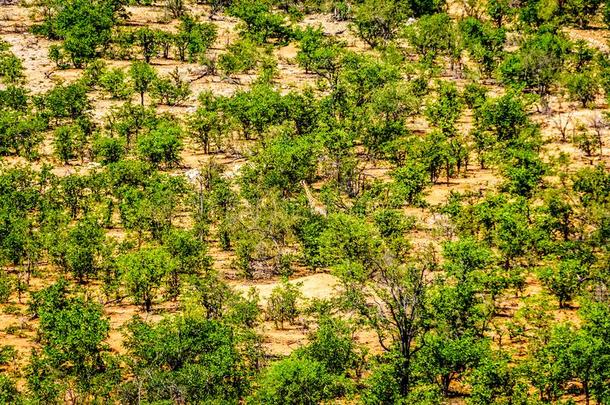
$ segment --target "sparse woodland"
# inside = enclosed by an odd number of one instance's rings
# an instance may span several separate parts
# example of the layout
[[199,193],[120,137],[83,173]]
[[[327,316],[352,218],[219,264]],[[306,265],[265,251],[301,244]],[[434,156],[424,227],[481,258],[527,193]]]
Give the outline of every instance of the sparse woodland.
[[610,0],[25,0],[0,6],[0,404],[507,404],[610,404]]

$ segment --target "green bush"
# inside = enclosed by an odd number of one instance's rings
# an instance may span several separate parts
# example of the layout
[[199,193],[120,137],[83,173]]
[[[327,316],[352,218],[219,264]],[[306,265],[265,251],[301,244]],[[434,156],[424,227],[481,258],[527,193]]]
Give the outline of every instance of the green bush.
[[221,71],[225,74],[230,76],[234,74],[247,73],[256,67],[258,60],[259,52],[255,43],[247,39],[241,39],[228,46],[227,51],[219,56],[218,63]]
[[294,323],[299,315],[298,301],[302,298],[302,294],[299,289],[299,285],[291,284],[286,278],[281,281],[281,284],[274,288],[268,300],[266,311],[267,317],[274,322],[276,328],[281,328],[282,330],[285,322]]
[[180,155],[183,145],[181,140],[182,132],[180,127],[170,122],[162,122],[153,130],[149,133],[141,136],[138,140],[137,147],[138,153],[145,159],[154,165],[164,164],[171,167],[180,161]]
[[114,99],[119,99],[124,100],[130,97],[133,91],[131,87],[127,81],[127,77],[124,71],[120,68],[112,69],[105,72],[99,77],[99,86]]
[[7,303],[9,300],[14,288],[14,284],[12,278],[6,273],[2,272],[0,275],[0,303]]
[[154,80],[152,82],[151,94],[158,103],[173,106],[178,105],[185,101],[190,96],[191,92],[189,83],[183,80],[177,69],[167,77],[161,77]]
[[283,404],[306,405],[314,405],[343,396],[348,392],[349,384],[345,379],[336,376],[328,372],[322,363],[309,359],[292,356],[286,359],[273,363],[260,380],[258,389],[252,398],[251,403],[275,405]]
[[124,141],[118,138],[102,137],[97,140],[94,148],[98,157],[100,157],[103,164],[108,164],[115,163],[119,161],[125,156],[126,150],[126,146]]

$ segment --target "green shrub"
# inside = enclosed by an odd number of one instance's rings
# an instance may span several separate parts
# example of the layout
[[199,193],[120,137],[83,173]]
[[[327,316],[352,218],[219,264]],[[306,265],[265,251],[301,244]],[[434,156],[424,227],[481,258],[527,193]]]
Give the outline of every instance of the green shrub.
[[286,321],[293,324],[299,315],[298,301],[302,298],[302,294],[299,289],[299,285],[295,285],[290,283],[287,278],[283,278],[280,285],[279,285],[274,288],[268,300],[266,311],[267,317],[274,322],[276,328],[283,328],[284,324]]
[[0,275],[0,303],[6,303],[9,301],[11,293],[12,293],[14,288],[14,284],[12,278],[6,273],[2,272]]
[[158,103],[173,106],[178,105],[185,101],[190,96],[191,92],[189,83],[183,80],[177,69],[167,77],[158,78],[152,82],[151,94]]
[[126,79],[126,74],[122,69],[118,68],[104,72],[99,78],[100,87],[114,99],[121,99],[123,100],[129,98],[133,91]]
[[102,163],[107,164],[116,163],[124,157],[126,149],[125,141],[121,139],[117,138],[106,137],[102,137],[97,140],[95,147],[96,155],[101,158]]
[[283,404],[304,405],[315,405],[345,395],[349,389],[349,383],[344,378],[335,376],[327,371],[322,363],[305,358],[298,358],[292,356],[286,359],[273,363],[260,380],[259,387],[252,399],[252,403],[275,405]]
[[180,138],[182,134],[180,127],[170,122],[163,122],[149,133],[140,137],[137,144],[138,153],[145,159],[154,165],[166,164],[168,166],[172,166],[180,161],[180,153],[183,146]]

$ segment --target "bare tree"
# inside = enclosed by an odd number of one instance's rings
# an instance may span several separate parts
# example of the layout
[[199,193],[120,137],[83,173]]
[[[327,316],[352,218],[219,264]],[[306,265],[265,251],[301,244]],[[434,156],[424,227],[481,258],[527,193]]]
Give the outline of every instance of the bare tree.
[[559,132],[561,136],[561,142],[563,143],[567,142],[567,138],[568,128],[572,122],[572,118],[573,112],[569,112],[566,116],[559,113],[553,121],[553,125]]

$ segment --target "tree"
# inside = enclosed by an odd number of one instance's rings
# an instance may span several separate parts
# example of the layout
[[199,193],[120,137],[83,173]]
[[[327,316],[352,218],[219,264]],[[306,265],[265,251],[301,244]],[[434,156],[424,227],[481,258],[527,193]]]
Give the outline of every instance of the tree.
[[111,30],[121,12],[121,3],[110,0],[71,0],[64,2],[51,3],[52,10],[42,24],[35,27],[34,32],[43,34],[52,39],[63,39],[63,46],[75,67],[80,67],[87,61],[95,58],[100,47],[110,41]]
[[209,23],[198,23],[192,18],[184,15],[181,19],[180,31],[174,36],[174,41],[178,49],[179,60],[184,61],[188,53],[189,62],[193,62],[204,55],[207,50],[214,42],[217,36],[217,30],[216,25]]
[[57,240],[55,241],[55,246],[50,249],[53,254],[55,261],[66,271],[72,272],[74,276],[81,284],[88,278],[96,275],[102,264],[101,259],[104,243],[104,234],[103,230],[96,220],[90,216],[81,220],[64,235],[65,239],[63,243]]
[[570,100],[580,102],[585,109],[590,104],[594,102],[599,92],[599,85],[596,75],[591,71],[586,71],[584,72],[574,73],[567,76],[565,80],[565,85],[567,89]]
[[222,53],[218,58],[218,65],[223,73],[229,76],[241,73],[247,73],[255,68],[259,59],[259,52],[254,42],[246,38],[236,41],[228,46],[226,52]]
[[75,144],[79,129],[77,126],[72,125],[70,126],[60,126],[55,131],[54,144],[55,154],[63,163],[67,165],[71,159],[75,158]]
[[126,79],[126,75],[122,68],[118,68],[104,71],[99,79],[100,87],[114,99],[124,100],[130,97],[133,91]]
[[177,297],[180,292],[181,283],[180,276],[182,275],[189,276],[196,275],[208,269],[211,265],[207,251],[207,247],[205,243],[191,232],[177,229],[173,229],[164,237],[165,246],[167,250],[176,262],[176,266],[171,267],[170,280],[168,284],[168,292],[170,296]]
[[[402,264],[377,264],[375,274],[370,278],[354,264],[348,262],[336,269],[335,273],[339,278],[343,291],[346,308],[350,309],[362,318],[364,322],[376,332],[380,346],[386,351],[389,359],[393,359],[395,372],[391,378],[401,396],[407,396],[415,385],[414,376],[416,355],[422,346],[418,344],[427,333],[428,327],[426,321],[428,308],[426,304],[429,285],[424,275],[436,265],[429,260],[419,263],[414,261]],[[377,297],[372,301],[367,301],[374,296]],[[370,307],[367,302],[375,302]]]
[[188,314],[165,318],[156,324],[148,323],[136,316],[128,325],[128,331],[125,345],[132,360],[131,368],[135,377],[133,382],[126,382],[123,389],[126,393],[125,402],[137,401],[137,398],[152,402],[185,400],[190,403],[233,403],[238,401],[247,391],[257,358],[250,358],[248,353],[255,350],[255,342],[248,337],[240,335],[228,325],[220,320],[211,320]]
[[269,319],[273,320],[273,321],[277,330],[279,328],[283,329],[284,322],[287,321],[293,325],[299,314],[298,301],[302,298],[302,294],[299,289],[299,285],[295,285],[290,283],[287,278],[284,278],[279,285],[274,288],[268,300],[266,312]]
[[434,102],[429,103],[425,111],[426,116],[431,126],[439,128],[444,133],[448,135],[453,135],[456,131],[455,125],[462,112],[464,104],[462,99],[455,85],[448,82],[439,82],[438,97]]
[[585,265],[576,259],[566,259],[560,261],[556,267],[550,267],[541,269],[540,276],[543,283],[558,299],[560,308],[566,308],[573,297],[581,291],[582,285],[589,275],[589,272]]
[[[505,29],[492,27],[491,24],[483,22],[477,19],[470,17],[459,23],[459,27],[462,35],[464,44],[470,55],[473,59],[479,63],[484,74],[489,76],[496,68],[501,61],[503,56],[504,45],[506,38]],[[488,3],[489,5],[494,1],[507,1],[505,0],[493,0]]]
[[126,254],[118,258],[118,265],[123,275],[125,285],[135,303],[142,305],[146,312],[150,312],[153,302],[162,283],[170,272],[174,270],[175,262],[165,249],[161,248],[146,247],[134,252]]
[[284,44],[288,42],[292,35],[292,30],[285,23],[283,15],[271,11],[270,7],[266,4],[261,2],[249,0],[242,0],[233,3],[229,10],[230,15],[240,18],[244,23],[244,28],[241,32],[242,37],[246,37],[253,40],[257,43],[262,44],[269,41],[271,39],[275,40],[280,44]]
[[225,116],[217,105],[217,101],[211,93],[205,93],[199,96],[201,104],[191,116],[188,122],[188,128],[192,136],[198,143],[202,145],[205,154],[210,153],[210,145],[213,143],[220,147],[220,141],[222,136],[229,125]]
[[502,27],[506,19],[514,15],[514,10],[511,6],[510,0],[488,0],[486,10],[488,15],[498,28]]
[[415,23],[410,25],[405,28],[404,35],[410,44],[416,51],[419,55],[422,62],[429,64],[433,64],[438,56],[453,54],[458,51],[459,45],[457,42],[456,29],[449,15],[442,13],[423,16]]
[[299,350],[299,355],[310,358],[323,364],[326,369],[331,373],[338,375],[346,374],[350,370],[359,367],[361,360],[357,345],[353,341],[354,328],[345,321],[326,315],[322,315],[319,320],[317,329],[309,334],[309,342],[306,346]]
[[157,166],[163,163],[170,167],[174,165],[180,161],[180,154],[183,145],[180,139],[182,135],[182,129],[177,125],[168,121],[163,121],[154,129],[149,133],[140,137],[137,144],[138,153],[144,158],[154,165]]
[[176,69],[166,77],[157,77],[151,84],[151,94],[155,100],[159,103],[172,106],[179,105],[185,101],[190,96],[191,92],[189,83],[182,78],[176,66]]
[[548,108],[547,98],[551,91],[552,86],[556,84],[564,68],[567,55],[569,51],[569,43],[561,33],[543,31],[526,39],[517,52],[509,53],[499,68],[500,77],[505,84],[524,87],[528,90],[534,92],[540,96],[544,111]]
[[154,83],[157,78],[156,71],[146,61],[145,63],[136,61],[131,64],[129,72],[133,85],[135,91],[140,94],[141,105],[144,106],[144,95],[150,88],[152,83]]
[[107,396],[120,377],[114,359],[110,356],[108,347],[103,341],[108,337],[109,323],[104,317],[101,306],[70,295],[66,281],[61,281],[35,294],[30,310],[40,319],[39,332],[42,348],[34,352],[26,372],[29,390],[37,401],[49,403],[69,398],[72,402],[85,401],[93,398]]
[[362,39],[370,46],[374,48],[380,45],[385,44],[394,39],[400,26],[407,18],[410,11],[405,1],[376,1],[366,0],[355,9],[353,23],[357,34]]
[[265,190],[276,190],[286,195],[293,193],[301,188],[300,181],[309,181],[313,178],[315,171],[315,146],[310,139],[303,137],[292,137],[288,134],[280,134],[259,147],[249,166],[243,168],[242,177],[243,190],[251,195],[258,195]]
[[343,51],[343,46],[331,37],[327,37],[320,28],[314,28],[308,27],[299,33],[299,49],[296,59],[300,66],[304,68],[307,73],[313,73],[327,80],[329,86],[333,90],[337,85]]
[[40,101],[51,118],[58,120],[64,118],[76,119],[80,116],[84,115],[90,108],[90,104],[87,95],[87,88],[79,82],[66,85],[57,85],[43,96]]
[[2,82],[8,85],[13,85],[17,84],[23,80],[24,76],[23,70],[24,70],[22,61],[16,56],[8,50],[8,46],[3,43],[0,43],[0,78]]
[[106,165],[120,161],[125,155],[126,144],[122,139],[109,137],[102,137],[97,140],[94,146],[95,154],[101,158],[102,163]]
[[470,378],[471,392],[471,396],[467,403],[474,405],[480,405],[494,403],[501,403],[501,401],[510,401],[517,390],[515,373],[505,356],[489,356],[483,359],[473,372]]
[[604,0],[592,0],[588,1],[580,0],[567,0],[562,5],[562,10],[567,18],[569,20],[577,24],[581,28],[586,28],[591,18],[595,16]]
[[327,371],[322,363],[305,358],[297,358],[292,356],[273,364],[261,378],[260,386],[253,396],[254,402],[268,405],[286,403],[298,405],[314,405],[324,401],[339,397],[346,392],[346,381],[338,378]]
[[[137,29],[134,33],[135,41],[141,48],[145,63],[149,65],[151,58],[157,55],[158,47],[157,34],[151,29],[147,27]],[[135,64],[137,63],[132,64],[132,69]]]

